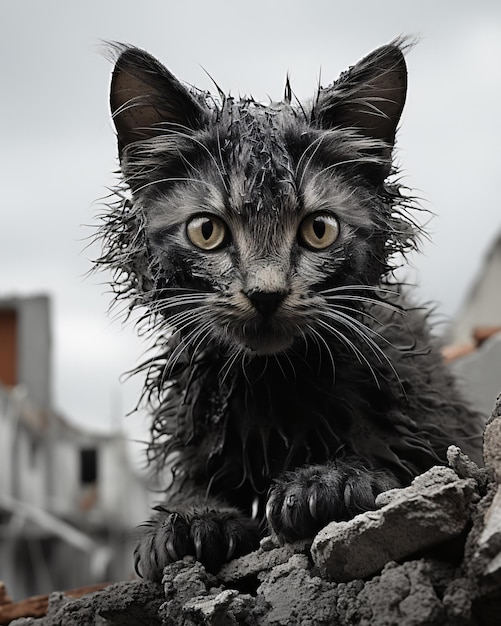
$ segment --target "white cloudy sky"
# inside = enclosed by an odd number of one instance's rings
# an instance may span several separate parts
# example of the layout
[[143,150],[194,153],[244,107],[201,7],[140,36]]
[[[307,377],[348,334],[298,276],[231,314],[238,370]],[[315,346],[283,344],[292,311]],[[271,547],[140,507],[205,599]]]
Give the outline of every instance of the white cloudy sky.
[[120,384],[119,374],[133,366],[144,348],[132,331],[107,317],[108,295],[97,277],[84,278],[96,249],[84,250],[98,206],[94,203],[114,181],[111,172],[116,168],[115,143],[107,102],[111,66],[99,52],[100,40],[116,40],[144,47],[165,63],[179,78],[203,88],[211,88],[204,67],[225,90],[263,100],[281,98],[286,72],[290,73],[295,93],[305,100],[312,95],[320,73],[325,84],[371,50],[401,34],[416,34],[421,40],[408,56],[409,94],[398,142],[406,183],[415,189],[436,216],[429,228],[432,240],[413,261],[421,299],[437,301],[441,313],[450,317],[457,311],[489,245],[501,230],[501,210],[499,204],[501,126],[498,119],[501,96],[501,3],[497,0],[393,0],[340,2],[336,0],[186,0],[180,3],[167,0],[86,0],[2,0],[0,4],[0,55],[1,73],[0,160],[2,188],[0,199],[0,297],[44,293],[52,295],[54,332],[54,398],[56,406],[71,418],[92,426],[107,425],[133,406],[140,382]]

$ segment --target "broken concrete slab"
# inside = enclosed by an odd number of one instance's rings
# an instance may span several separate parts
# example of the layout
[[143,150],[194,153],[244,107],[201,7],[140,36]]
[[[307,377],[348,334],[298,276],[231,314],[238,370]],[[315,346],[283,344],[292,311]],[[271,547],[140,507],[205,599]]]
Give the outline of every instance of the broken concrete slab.
[[471,521],[471,505],[474,498],[478,500],[477,485],[473,479],[460,479],[451,468],[436,467],[415,479],[409,488],[387,492],[379,501],[385,503],[380,509],[365,513],[345,522],[332,522],[315,537],[311,549],[312,558],[322,576],[330,580],[344,582],[357,578],[364,578],[376,574],[390,561],[400,561],[422,550],[447,541],[463,533]]
[[447,449],[447,458],[449,467],[455,471],[459,478],[471,478],[476,481],[481,494],[485,495],[486,488],[489,480],[489,473],[484,467],[480,467],[465,454],[461,450],[458,446],[452,445]]
[[270,572],[266,573],[258,590],[258,596],[264,600],[268,608],[265,623],[271,626],[291,625],[307,623],[309,618],[311,624],[321,626],[335,623],[337,612],[336,604],[337,598],[335,586],[310,573],[310,564],[307,556],[298,554],[291,557],[287,563],[278,566]]
[[95,624],[101,626],[135,626],[146,623],[152,626],[162,626],[158,613],[159,608],[163,601],[160,585],[144,581],[134,581],[113,584],[100,591],[75,599],[69,597],[62,593],[58,592],[50,594],[48,612],[45,617],[39,619],[29,618],[21,618],[10,623],[18,626],[87,626]]
[[487,470],[491,473],[495,481],[501,485],[501,393],[497,399],[493,412],[485,428],[484,435],[484,459]]
[[[84,626],[142,625],[163,626],[325,626],[333,624],[342,626],[498,626],[501,613],[501,553],[500,549],[501,493],[496,471],[501,445],[497,430],[486,430],[486,454],[489,461],[489,474],[475,465],[456,448],[449,449],[450,468],[434,468],[416,479],[409,488],[389,491],[378,498],[379,510],[367,512],[348,522],[333,525],[339,528],[351,524],[353,532],[337,543],[337,555],[328,544],[320,562],[319,537],[312,552],[317,564],[312,563],[308,542],[280,547],[271,537],[263,540],[258,551],[225,565],[215,577],[190,557],[165,568],[163,586],[139,581],[114,584],[99,592],[76,600],[61,594],[52,594],[47,616],[39,619],[25,618],[12,622],[10,626]],[[449,537],[456,535],[457,561],[451,561]],[[333,581],[330,558],[346,582]],[[500,423],[501,407],[498,402],[498,412],[488,424]],[[426,553],[417,558],[414,552],[430,545]]]
[[224,565],[218,573],[218,578],[226,583],[231,583],[255,577],[259,574],[270,570],[279,565],[286,563],[295,554],[308,553],[311,545],[311,540],[301,541],[278,547],[271,537],[266,537],[261,543],[260,548],[256,551],[238,558]]

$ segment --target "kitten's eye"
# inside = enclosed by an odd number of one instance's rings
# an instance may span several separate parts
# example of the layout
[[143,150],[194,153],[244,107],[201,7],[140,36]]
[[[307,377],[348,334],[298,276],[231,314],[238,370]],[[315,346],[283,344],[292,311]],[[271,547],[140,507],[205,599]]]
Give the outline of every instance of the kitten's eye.
[[186,232],[189,239],[195,246],[203,250],[215,250],[220,248],[227,244],[229,239],[229,230],[223,221],[216,217],[211,215],[200,215],[193,218],[187,223]]
[[334,243],[338,237],[339,233],[339,225],[338,221],[332,214],[326,213],[314,213],[303,220],[299,228],[298,236],[301,243],[312,250],[322,250],[328,247]]

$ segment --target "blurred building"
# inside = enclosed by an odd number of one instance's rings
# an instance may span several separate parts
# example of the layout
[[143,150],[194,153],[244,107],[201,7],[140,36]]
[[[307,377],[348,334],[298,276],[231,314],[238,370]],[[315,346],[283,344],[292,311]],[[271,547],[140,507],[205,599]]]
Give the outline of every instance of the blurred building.
[[148,517],[151,497],[144,478],[133,468],[122,431],[107,435],[91,433],[72,425],[52,407],[50,303],[46,296],[26,298],[0,299],[0,576],[15,599],[59,589],[67,589],[103,581],[127,578],[132,572],[131,532],[135,525]]
[[443,352],[457,376],[464,386],[465,393],[479,410],[486,415],[490,415],[497,397],[501,391],[501,236],[499,236],[488,251],[478,275],[472,284],[462,306],[451,325],[448,337],[448,346]]

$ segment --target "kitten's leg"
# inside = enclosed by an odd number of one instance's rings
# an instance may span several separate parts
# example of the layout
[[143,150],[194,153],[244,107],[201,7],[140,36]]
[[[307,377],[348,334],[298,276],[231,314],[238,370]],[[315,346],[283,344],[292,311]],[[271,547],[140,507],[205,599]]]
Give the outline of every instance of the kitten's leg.
[[164,504],[154,507],[156,512],[152,519],[139,528],[140,536],[134,552],[135,568],[139,576],[146,579],[160,581],[164,567],[171,562],[182,559],[184,556],[191,555],[204,564],[208,571],[216,572],[223,563],[231,558],[243,555],[257,548],[259,541],[259,533],[258,522],[247,517],[235,508],[223,505],[219,500],[193,497],[170,500]]
[[336,461],[326,465],[308,466],[286,473],[276,481],[270,491],[266,512],[269,525],[282,543],[312,537],[329,522],[350,519],[360,512],[375,509],[375,499],[378,494],[391,488],[402,487],[391,473],[384,470],[367,469],[359,460],[347,458],[341,461]]

